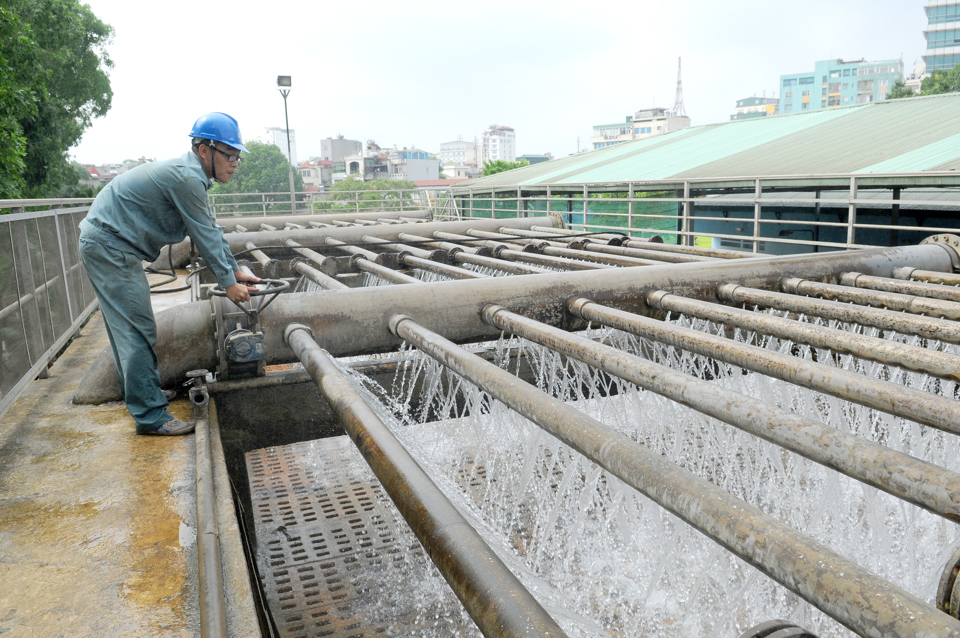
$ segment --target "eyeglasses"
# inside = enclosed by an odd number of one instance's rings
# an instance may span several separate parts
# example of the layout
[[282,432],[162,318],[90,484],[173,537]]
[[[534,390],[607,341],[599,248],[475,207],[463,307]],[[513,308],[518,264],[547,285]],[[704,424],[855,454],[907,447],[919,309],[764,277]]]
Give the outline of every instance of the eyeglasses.
[[211,148],[224,156],[228,162],[232,163],[236,163],[238,165],[243,161],[241,156],[238,154],[230,154],[221,150],[215,146],[210,145]]

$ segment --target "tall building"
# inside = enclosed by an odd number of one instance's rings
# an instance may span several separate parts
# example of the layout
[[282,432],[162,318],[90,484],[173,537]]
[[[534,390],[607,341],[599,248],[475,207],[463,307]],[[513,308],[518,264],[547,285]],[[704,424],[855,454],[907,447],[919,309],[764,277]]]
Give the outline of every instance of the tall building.
[[439,154],[440,159],[443,164],[477,164],[476,144],[458,139],[457,141],[441,143]]
[[321,141],[321,159],[331,161],[341,161],[345,157],[349,155],[357,155],[361,154],[363,147],[362,143],[358,140],[345,139],[343,135],[339,135],[335,138],[326,138]]
[[960,8],[960,2],[948,0],[927,0],[924,8],[928,19],[928,25],[924,32],[927,43],[926,51],[923,57],[927,73],[937,70],[952,69],[960,62]]
[[496,124],[491,124],[483,134],[481,150],[481,162],[502,160],[510,162],[515,161],[516,153],[515,132],[513,128],[505,126],[500,126]]
[[777,115],[779,112],[779,100],[775,98],[759,97],[755,97],[746,98],[736,101],[735,113],[729,118],[732,120],[753,119],[753,118]]
[[678,115],[662,106],[637,111],[633,116],[626,116],[623,123],[606,124],[593,126],[593,134],[590,139],[593,150],[625,142],[651,137],[690,127],[691,119],[685,115]]
[[885,99],[887,93],[896,81],[903,80],[904,66],[902,60],[896,59],[876,61],[847,61],[836,59],[816,62],[814,71],[780,75],[780,110],[782,114],[873,102]]
[[[282,152],[284,157],[288,157],[287,135],[287,129],[278,127],[272,127],[265,129],[268,136],[268,142],[277,146]],[[298,166],[296,144],[295,131],[291,129],[289,132],[290,146],[290,153],[292,157],[287,159],[295,166]]]

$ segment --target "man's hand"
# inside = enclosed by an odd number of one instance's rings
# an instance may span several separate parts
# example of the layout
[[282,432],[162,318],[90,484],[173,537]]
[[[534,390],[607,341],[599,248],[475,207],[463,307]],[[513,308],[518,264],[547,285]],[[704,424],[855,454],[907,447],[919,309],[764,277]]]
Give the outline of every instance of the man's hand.
[[257,290],[255,287],[247,285],[247,283],[257,283],[261,281],[260,279],[243,271],[238,269],[234,273],[237,283],[227,287],[225,291],[226,295],[233,303],[238,304],[244,302],[249,301],[250,297],[249,292]]

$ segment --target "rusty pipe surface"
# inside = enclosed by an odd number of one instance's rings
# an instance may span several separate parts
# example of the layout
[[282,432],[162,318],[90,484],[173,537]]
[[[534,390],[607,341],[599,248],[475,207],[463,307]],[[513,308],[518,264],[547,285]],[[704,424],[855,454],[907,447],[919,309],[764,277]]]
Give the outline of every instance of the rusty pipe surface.
[[276,279],[282,277],[283,267],[282,262],[269,257],[264,253],[252,242],[247,242],[245,246],[251,256],[261,265],[264,274],[266,278]]
[[328,275],[317,269],[312,267],[300,260],[293,260],[292,265],[294,270],[326,290],[334,290],[348,288],[347,285]]
[[[753,254],[730,250],[670,244],[663,243],[662,237],[654,236],[650,238],[640,238],[614,234],[594,234],[593,237],[629,247],[652,251],[712,257],[727,259],[736,259],[753,257]],[[531,230],[539,232],[571,235],[576,234],[582,234],[582,232],[571,230],[538,226],[532,226]]]
[[[564,300],[585,296],[599,303],[638,313],[651,313],[643,298],[649,290],[661,290],[705,300],[716,300],[717,285],[733,279],[748,287],[773,288],[781,277],[801,273],[808,278],[829,278],[846,269],[888,277],[893,268],[908,264],[932,271],[951,266],[951,255],[940,245],[917,246],[724,261],[705,264],[674,264],[632,269],[627,277],[622,269],[551,273],[527,277],[478,279],[420,284],[414,294],[409,287],[380,287],[281,295],[261,314],[267,365],[292,362],[293,355],[281,337],[282,328],[293,321],[311,326],[323,348],[340,357],[387,351],[397,348],[401,343],[388,329],[388,318],[397,313],[415,317],[427,328],[442,331],[446,338],[463,343],[498,337],[499,333],[482,322],[478,311],[493,302],[546,323],[572,329],[582,324],[567,313]],[[157,314],[158,338],[156,348],[163,387],[180,382],[188,370],[203,368],[212,369],[218,366],[210,301],[204,300],[169,308]],[[78,403],[96,403],[120,398],[111,352],[107,347],[87,373],[73,399]],[[334,303],[328,295],[338,294]]]
[[342,241],[331,237],[324,238],[324,244],[336,247],[342,251],[350,254],[358,256],[375,263],[382,264],[383,259],[381,259],[379,254],[373,251],[357,246],[349,245]]
[[960,286],[960,274],[922,270],[910,267],[903,267],[894,269],[893,276],[894,278],[907,280],[912,279],[929,283],[940,284],[952,286]]
[[470,264],[490,268],[517,275],[528,274],[538,274],[550,272],[550,270],[531,265],[510,262],[492,257],[493,251],[486,247],[477,248],[443,241],[432,242],[426,237],[405,233],[401,233],[400,238],[409,241],[419,241],[432,246],[446,250],[448,254],[448,259],[458,264]]
[[677,313],[708,320],[727,326],[732,326],[774,336],[813,346],[926,373],[943,378],[960,381],[960,357],[933,350],[908,345],[776,316],[690,299],[662,291],[656,291],[647,294],[647,302],[651,307],[668,312]]
[[955,321],[930,317],[923,317],[890,310],[840,303],[835,301],[768,291],[726,282],[717,288],[717,295],[721,300],[729,303],[753,305],[786,311],[802,313],[845,322],[871,326],[883,329],[956,344],[960,344],[960,326]]
[[[638,258],[659,262],[676,263],[683,263],[697,261],[713,261],[718,258],[686,254],[677,254],[653,250],[614,245],[590,236],[573,237],[566,239],[561,236],[553,235],[549,241],[552,246],[575,248],[572,244],[577,243],[582,244],[581,250]],[[497,231],[504,234],[533,239],[542,240],[549,234],[531,230],[501,228]]]
[[444,264],[446,260],[446,252],[438,249],[428,250],[379,238],[371,235],[365,235],[361,238],[366,242],[380,245],[387,250],[402,253],[406,253],[423,259],[436,261]]
[[960,288],[952,286],[929,283],[906,281],[895,278],[876,277],[853,272],[841,273],[840,281],[841,285],[888,292],[892,292],[960,303]]
[[580,318],[628,332],[785,381],[956,434],[960,434],[960,403],[954,399],[875,379],[840,368],[813,362],[717,336],[662,322],[646,317],[596,304],[571,306],[571,311]]
[[285,338],[341,421],[343,426],[414,533],[481,631],[486,636],[529,638],[534,636],[561,637],[566,635],[544,609],[502,562],[445,496],[337,368],[329,356],[312,338],[307,327],[293,324],[285,329]]
[[625,256],[591,253],[581,249],[554,246],[548,241],[522,238],[497,232],[470,230],[466,232],[470,236],[486,238],[526,245],[534,245],[544,255],[594,262],[608,265],[624,267],[660,265],[664,262]]
[[423,282],[417,278],[392,269],[359,256],[357,256],[353,261],[354,266],[361,271],[366,272],[392,283],[397,284],[419,284]]
[[755,567],[857,633],[867,637],[938,636],[960,638],[960,622],[837,553],[703,479],[611,429],[578,410],[529,385],[508,372],[472,355],[406,316],[392,317],[391,328],[396,334],[562,441]]
[[798,277],[792,277],[781,280],[781,289],[789,294],[813,296],[843,302],[884,308],[916,314],[922,314],[956,321],[960,319],[960,304],[910,295],[860,289],[848,286],[808,281]]
[[[498,306],[487,306],[482,315],[488,324],[530,340],[715,418],[844,474],[953,521],[960,521],[960,475],[945,469],[741,394],[583,337],[557,329],[510,312]],[[572,313],[603,316],[603,307],[584,299],[577,299],[570,302]]]
[[335,264],[329,263],[327,257],[309,248],[303,246],[293,240],[285,240],[285,245],[301,256],[310,261],[317,267],[326,274],[331,276],[337,273]]
[[401,253],[401,261],[407,266],[420,269],[453,279],[478,279],[487,278],[487,275],[458,267],[435,261]]
[[519,246],[496,241],[479,239],[466,235],[439,231],[434,233],[435,237],[442,239],[463,240],[473,240],[474,245],[492,248],[497,258],[509,261],[534,264],[564,270],[590,270],[611,269],[616,267],[605,264],[593,263],[537,253],[533,246],[529,246],[530,250],[518,250]]

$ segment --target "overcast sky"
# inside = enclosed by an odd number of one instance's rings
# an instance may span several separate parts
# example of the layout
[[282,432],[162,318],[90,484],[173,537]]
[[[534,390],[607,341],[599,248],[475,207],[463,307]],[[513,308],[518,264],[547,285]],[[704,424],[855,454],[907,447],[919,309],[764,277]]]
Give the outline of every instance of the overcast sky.
[[515,128],[518,154],[550,152],[560,158],[588,145],[592,125],[621,121],[639,108],[674,105],[678,57],[682,57],[684,106],[694,126],[728,120],[737,99],[776,92],[780,74],[812,70],[815,61],[835,58],[876,60],[903,57],[908,74],[925,49],[923,0],[736,0],[611,1],[607,0],[491,0],[464,2],[392,1],[332,2],[168,0],[140,5],[129,0],[86,0],[96,15],[116,30],[111,47],[113,106],[106,116],[95,121],[71,155],[82,163],[106,163],[144,156],[160,159],[181,155],[188,147],[187,134],[198,115],[215,109],[237,117],[245,140],[265,138],[265,127],[284,126],[283,101],[276,88],[276,75],[292,75],[294,88],[288,99],[290,124],[296,135],[298,159],[320,154],[320,140],[332,135],[437,152],[441,142],[479,137],[491,122]]

